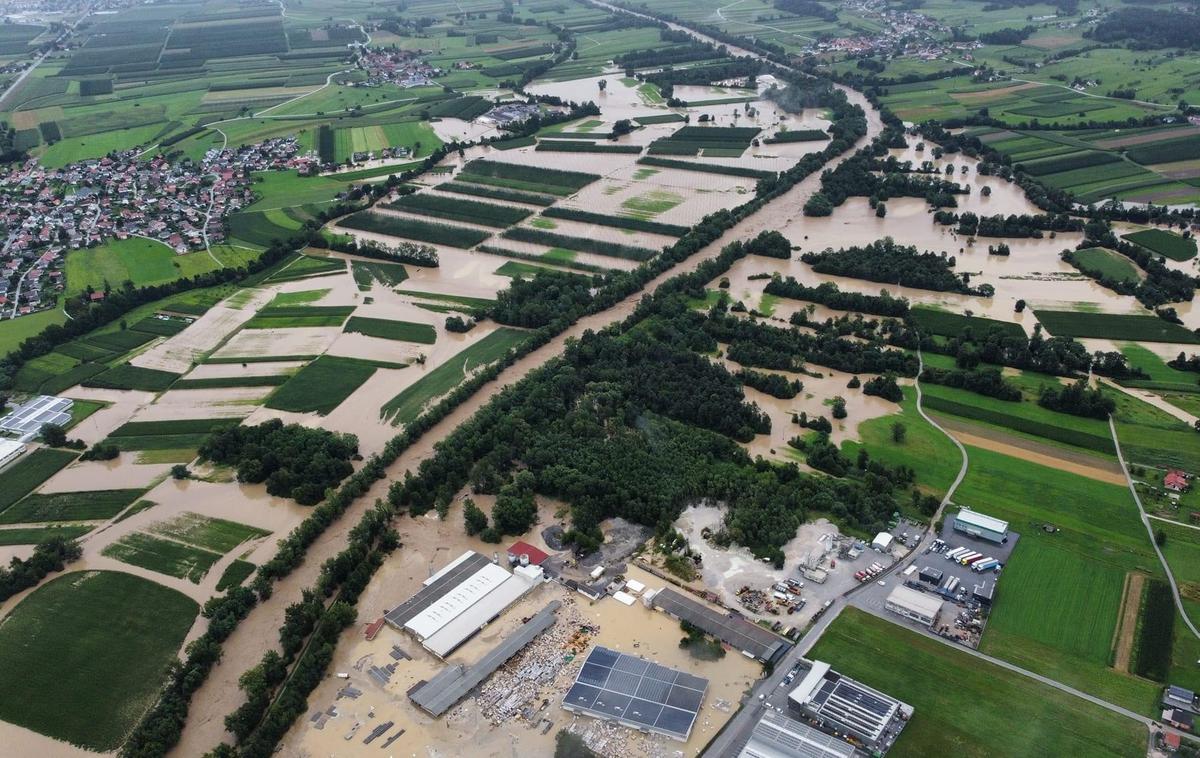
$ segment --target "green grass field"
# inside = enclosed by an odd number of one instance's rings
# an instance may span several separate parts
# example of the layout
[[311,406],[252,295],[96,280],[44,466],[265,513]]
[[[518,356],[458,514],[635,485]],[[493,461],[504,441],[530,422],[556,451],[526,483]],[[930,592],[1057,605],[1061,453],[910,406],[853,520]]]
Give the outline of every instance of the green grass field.
[[119,561],[198,584],[220,558],[220,554],[136,532],[119,539],[102,550],[102,555]]
[[148,531],[159,536],[165,537],[203,549],[223,554],[227,553],[247,541],[269,535],[270,531],[223,519],[206,516],[191,512],[185,512],[169,520],[153,524]]
[[69,451],[44,448],[40,448],[27,453],[0,473],[0,513],[7,509],[19,500],[40,486],[60,470],[76,459],[77,453]]
[[529,336],[527,332],[506,328],[500,328],[474,343],[441,365],[429,371],[417,381],[399,393],[381,408],[381,416],[388,419],[394,424],[408,423],[417,418],[428,404],[447,394],[465,379],[466,372],[500,359],[512,348],[517,346]]
[[1136,343],[1126,343],[1121,346],[1121,352],[1131,367],[1139,368],[1149,374],[1149,379],[1141,379],[1121,380],[1122,385],[1169,392],[1200,393],[1200,375],[1192,372],[1182,371],[1172,368],[1155,353]]
[[252,563],[239,559],[237,559],[230,564],[222,574],[217,584],[215,589],[219,592],[236,587],[241,586],[250,575],[256,570],[256,566]]
[[[125,240],[112,240],[96,247],[68,253],[66,265],[67,297],[77,294],[91,286],[96,291],[104,291],[106,283],[114,289],[119,289],[125,281],[132,281],[135,286],[162,284],[212,271],[222,267],[207,252],[201,251],[178,255],[166,244],[138,237],[132,237]],[[228,261],[226,265],[240,265],[259,256],[256,252],[231,248],[241,253],[241,261]]]
[[1025,335],[1023,328],[1017,324],[980,317],[973,317],[925,307],[913,307],[911,311],[911,318],[920,328],[932,334],[953,337],[959,336],[968,327],[976,337],[981,337],[992,329],[998,329],[1005,334],[1021,337]]
[[274,329],[308,327],[341,327],[348,317],[354,310],[356,306],[327,306],[298,305],[294,306],[267,306],[261,310],[244,325],[248,329]]
[[432,325],[394,320],[354,316],[349,319],[344,328],[345,332],[359,333],[372,337],[425,344],[434,344],[436,340],[436,331]]
[[396,263],[353,261],[351,267],[353,276],[360,291],[369,291],[376,282],[386,287],[393,287],[408,279],[408,274],[403,264]]
[[83,381],[84,386],[97,388],[159,392],[164,391],[181,376],[171,372],[135,366],[130,364],[121,364]]
[[62,537],[68,539],[75,539],[91,531],[92,526],[69,526],[35,527],[22,527],[7,529],[0,529],[0,546],[25,545],[32,545],[52,537]]
[[1170,232],[1158,229],[1148,229],[1123,235],[1123,238],[1165,257],[1178,261],[1185,261],[1197,256],[1197,245],[1193,238],[1185,238]]
[[97,520],[114,517],[145,492],[140,489],[121,489],[47,494],[31,494],[0,513],[0,524],[34,523],[41,522]]
[[1131,341],[1162,342],[1188,344],[1200,344],[1200,338],[1185,327],[1171,323],[1155,316],[1044,310],[1034,310],[1036,317],[1051,335],[1081,338],[1098,338]]
[[331,412],[374,374],[376,367],[368,363],[351,358],[323,355],[307,365],[295,374],[268,399],[265,407],[294,412],[314,412],[325,415]]
[[[915,472],[917,483],[922,490],[942,496],[955,477],[960,465],[958,451],[945,435],[927,423],[917,412],[915,391],[912,387],[904,386],[904,399],[900,405],[900,412],[868,420],[859,425],[860,442],[849,440],[843,443],[842,451],[852,459],[856,459],[859,448],[865,447],[872,458],[893,466],[908,466]],[[904,442],[897,443],[892,440],[891,425],[897,422],[904,424],[906,431]]]
[[1146,730],[1136,722],[1025,677],[970,657],[966,652],[849,607],[830,626],[807,657],[831,663],[835,669],[915,706],[915,713],[889,755],[896,758],[952,755],[961,758],[981,758],[1043,756],[1144,756]]
[[115,750],[158,695],[168,664],[173,661],[199,610],[195,602],[178,592],[130,574],[104,571],[69,574],[50,580],[19,603],[0,627],[0,698],[0,719],[98,752]]
[[1103,278],[1132,283],[1136,283],[1139,279],[1138,269],[1131,261],[1120,254],[1104,248],[1089,248],[1073,252],[1074,265],[1086,274],[1098,278]]
[[56,308],[31,314],[14,319],[6,319],[0,322],[0,355],[5,355],[18,347],[22,341],[36,335],[48,326],[64,324],[67,318],[61,309]]

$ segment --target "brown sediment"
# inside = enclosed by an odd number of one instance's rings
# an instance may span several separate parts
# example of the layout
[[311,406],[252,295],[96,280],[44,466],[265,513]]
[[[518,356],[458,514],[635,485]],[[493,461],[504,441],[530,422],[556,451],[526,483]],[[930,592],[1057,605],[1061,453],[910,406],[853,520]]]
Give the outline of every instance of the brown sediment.
[[1118,626],[1114,634],[1114,658],[1113,669],[1128,674],[1136,632],[1137,622],[1141,604],[1142,590],[1147,577],[1142,572],[1130,572],[1126,575]]

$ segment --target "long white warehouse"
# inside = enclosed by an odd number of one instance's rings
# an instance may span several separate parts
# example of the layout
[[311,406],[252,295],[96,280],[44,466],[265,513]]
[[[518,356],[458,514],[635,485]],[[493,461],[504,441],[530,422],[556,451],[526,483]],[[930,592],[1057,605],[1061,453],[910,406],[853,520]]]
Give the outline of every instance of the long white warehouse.
[[543,572],[538,566],[519,566],[512,574],[475,551],[465,553],[425,581],[421,590],[385,616],[386,621],[395,628],[408,631],[427,649],[440,658],[445,658],[543,580]]

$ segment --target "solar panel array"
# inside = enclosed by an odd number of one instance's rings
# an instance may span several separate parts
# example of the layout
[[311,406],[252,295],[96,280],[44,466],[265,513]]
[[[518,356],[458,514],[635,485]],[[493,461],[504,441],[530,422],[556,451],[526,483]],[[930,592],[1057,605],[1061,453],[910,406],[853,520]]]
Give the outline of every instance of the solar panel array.
[[628,726],[660,732],[686,741],[695,721],[708,685],[708,680],[600,646],[592,650],[563,701],[564,707],[603,718],[617,719]]
[[51,396],[39,396],[33,400],[15,409],[9,414],[0,419],[0,429],[20,435],[24,435],[37,433],[45,423],[67,426],[71,422],[70,410],[73,404],[73,400]]

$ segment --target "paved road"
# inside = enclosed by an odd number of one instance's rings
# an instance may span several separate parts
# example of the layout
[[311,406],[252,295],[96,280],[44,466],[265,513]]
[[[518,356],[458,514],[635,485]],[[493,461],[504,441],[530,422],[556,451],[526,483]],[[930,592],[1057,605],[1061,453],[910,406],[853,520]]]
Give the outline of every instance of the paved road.
[[1108,420],[1111,434],[1119,463],[1126,478],[1127,484],[1139,511],[1140,518],[1147,532],[1150,543],[1154,549],[1167,577],[1176,606],[1185,624],[1196,637],[1200,639],[1200,632],[1190,619],[1182,603],[1182,599],[1173,573],[1154,537],[1154,531],[1136,488],[1123,455],[1115,427],[1115,423],[1110,415]]

